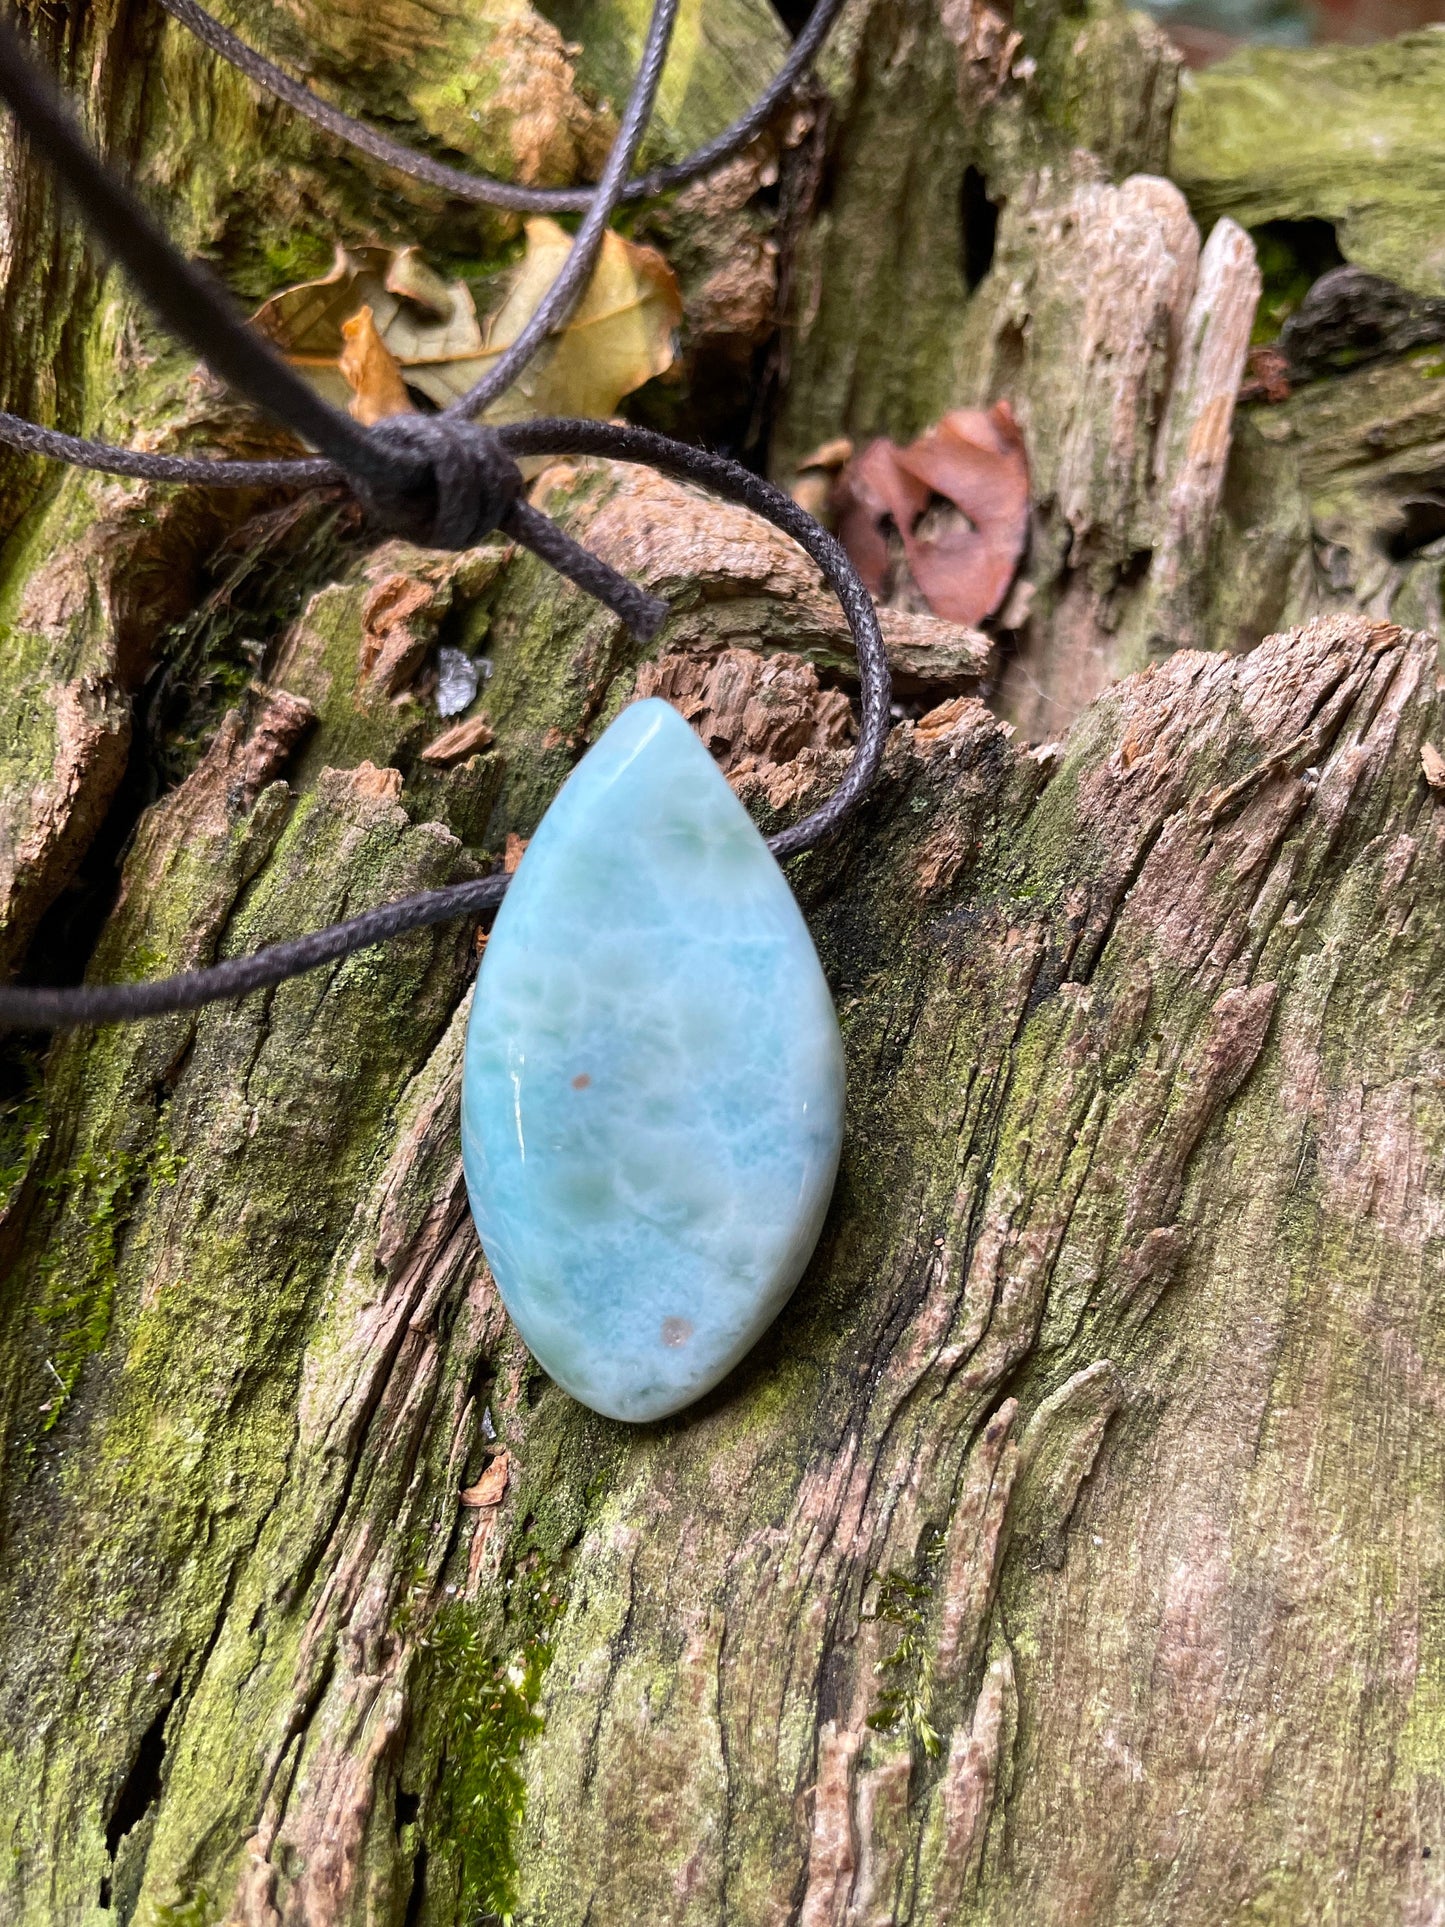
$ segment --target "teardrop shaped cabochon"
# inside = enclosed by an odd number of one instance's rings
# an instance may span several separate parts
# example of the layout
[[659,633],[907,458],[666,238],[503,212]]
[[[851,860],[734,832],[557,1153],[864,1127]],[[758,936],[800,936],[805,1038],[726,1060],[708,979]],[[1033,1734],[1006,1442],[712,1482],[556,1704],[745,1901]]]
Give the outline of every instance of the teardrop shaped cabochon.
[[463,1164],[479,1236],[509,1312],[534,1357],[577,1400],[616,1419],[651,1421],[686,1406],[718,1382],[757,1340],[790,1295],[815,1246],[836,1174],[843,1130],[843,1053],[831,997],[799,907],[763,839],[694,732],[668,704],[651,698],[627,707],[579,764],[547,812],[504,898],[482,961],[467,1038],[462,1101]]

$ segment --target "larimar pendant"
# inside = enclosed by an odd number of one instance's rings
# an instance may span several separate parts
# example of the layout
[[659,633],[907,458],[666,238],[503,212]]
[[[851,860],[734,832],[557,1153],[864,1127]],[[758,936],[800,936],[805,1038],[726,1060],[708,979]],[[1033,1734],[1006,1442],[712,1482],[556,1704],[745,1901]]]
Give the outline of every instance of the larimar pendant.
[[688,1405],[719,1381],[758,1339],[790,1295],[816,1244],[836,1173],[843,1127],[843,1059],[836,1015],[807,927],[777,863],[700,740],[671,706],[651,698],[627,707],[570,775],[536,833],[502,903],[482,961],[467,1038],[462,1103],[463,1164],[478,1232],[507,1309],[535,1359],[577,1400],[616,1419],[651,1421]]

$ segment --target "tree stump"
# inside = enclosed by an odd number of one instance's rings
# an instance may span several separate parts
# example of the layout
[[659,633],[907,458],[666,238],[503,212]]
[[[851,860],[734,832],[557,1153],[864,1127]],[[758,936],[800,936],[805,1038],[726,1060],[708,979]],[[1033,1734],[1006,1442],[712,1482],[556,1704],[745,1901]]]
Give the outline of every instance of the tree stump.
[[[641,220],[679,266],[688,305],[681,382],[637,398],[651,418],[753,438],[782,476],[825,436],[912,435],[945,406],[1012,401],[1034,472],[1033,541],[1010,607],[991,634],[886,611],[902,709],[877,789],[837,838],[789,865],[837,1000],[848,1056],[848,1139],[823,1242],[793,1301],[752,1357],[696,1409],[643,1429],[590,1415],[545,1379],[508,1328],[465,1209],[456,1109],[476,931],[434,928],[235,1003],[132,1027],[7,1042],[1,1171],[0,1917],[19,1926],[450,1927],[507,1916],[536,1927],[1432,1921],[1445,1905],[1445,1631],[1440,1610],[1445,740],[1435,640],[1412,623],[1430,557],[1380,546],[1429,479],[1437,403],[1412,347],[1236,411],[1261,273],[1246,228],[1222,217],[1204,242],[1167,168],[1178,61],[1155,28],[1106,4],[997,14],[950,0],[854,0],[811,94],[749,160]],[[587,742],[639,690],[677,702],[766,829],[796,818],[838,778],[855,724],[847,629],[809,565],[776,530],[643,471],[555,462],[532,482],[551,513],[675,607],[655,648],[502,541],[455,557],[368,542],[346,497],[203,497],[5,459],[0,866],[5,962],[38,980],[153,976],[253,948],[516,853]],[[67,3],[34,16],[103,144],[131,166],[178,236],[257,302],[342,244],[415,242],[444,264],[505,265],[507,224],[372,171],[252,92],[151,7]],[[439,151],[546,180],[592,166],[639,30],[630,7],[235,0],[227,20],[342,99]],[[79,430],[234,455],[287,448],[159,337],[119,280],[91,264],[33,157],[5,136],[4,401]],[[681,152],[758,91],[786,39],[761,0],[714,0],[688,15],[654,151]],[[459,736],[433,700],[439,646],[491,665]]]

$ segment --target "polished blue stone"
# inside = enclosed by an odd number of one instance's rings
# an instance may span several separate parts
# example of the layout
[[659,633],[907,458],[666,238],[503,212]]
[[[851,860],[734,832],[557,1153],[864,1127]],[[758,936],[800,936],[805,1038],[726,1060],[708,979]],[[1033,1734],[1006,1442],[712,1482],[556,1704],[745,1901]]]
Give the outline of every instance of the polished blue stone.
[[835,1012],[808,930],[777,862],[696,735],[667,703],[646,699],[627,707],[574,770],[532,840],[499,911],[480,969],[466,1045],[462,1107],[463,1164],[480,1239],[510,1315],[535,1358],[577,1400],[615,1418],[646,1422],[682,1408],[716,1384],[756,1341],[790,1295],[816,1243],[835,1176],[843,1125],[843,1059]]

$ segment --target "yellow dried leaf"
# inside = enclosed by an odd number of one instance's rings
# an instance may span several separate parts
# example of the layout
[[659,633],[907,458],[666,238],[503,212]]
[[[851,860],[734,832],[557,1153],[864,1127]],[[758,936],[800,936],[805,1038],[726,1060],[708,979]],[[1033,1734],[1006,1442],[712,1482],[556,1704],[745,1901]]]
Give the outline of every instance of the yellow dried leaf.
[[400,365],[421,345],[444,354],[474,353],[482,347],[482,337],[469,292],[460,283],[448,284],[431,270],[414,247],[396,252],[374,246],[349,252],[339,247],[328,275],[283,291],[264,304],[253,318],[254,325],[280,348],[334,406],[349,407],[353,392],[339,368],[345,341],[342,324],[369,305],[377,334]]
[[[525,326],[560,270],[571,240],[554,221],[540,218],[526,223],[526,252],[499,306],[482,327],[466,284],[441,280],[413,248],[394,253],[380,248],[340,250],[328,275],[282,292],[257,311],[255,324],[339,407],[361,402],[362,387],[348,382],[342,365],[351,323],[370,307],[375,344],[365,339],[365,327],[353,338],[369,359],[380,345],[399,370],[399,379],[442,407],[468,391]],[[622,397],[671,366],[682,303],[675,278],[661,254],[608,231],[587,291],[564,329],[544,345],[521,377],[486,413],[484,419],[503,422],[548,414],[608,417]]]
[[[608,230],[587,290],[564,328],[542,347],[516,383],[487,411],[485,419],[501,421],[556,414],[604,418],[613,414],[621,398],[673,365],[673,337],[682,317],[681,297],[672,271],[657,250],[637,245]],[[488,322],[484,352],[441,368],[414,371],[415,384],[441,406],[468,390],[520,333],[559,274],[570,247],[570,237],[553,221],[540,217],[526,223],[526,253],[503,302]]]
[[341,324],[343,343],[338,366],[352,393],[349,408],[353,417],[368,426],[388,417],[414,411],[398,364],[377,331],[371,307],[365,304]]

